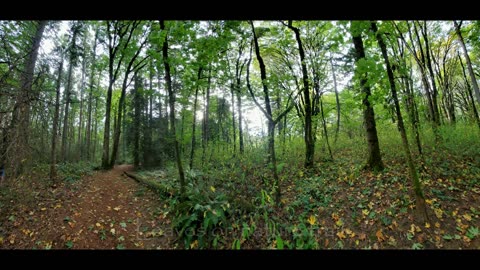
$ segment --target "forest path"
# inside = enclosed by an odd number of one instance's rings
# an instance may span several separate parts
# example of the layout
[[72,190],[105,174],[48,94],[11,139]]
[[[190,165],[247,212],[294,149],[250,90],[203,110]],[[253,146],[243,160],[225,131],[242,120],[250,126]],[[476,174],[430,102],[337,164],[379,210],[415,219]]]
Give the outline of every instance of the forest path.
[[99,171],[72,184],[63,184],[51,193],[48,197],[38,201],[33,208],[25,206],[23,211],[17,211],[10,220],[9,233],[5,234],[0,244],[0,248],[54,249],[168,249],[174,238],[169,225],[170,221],[164,217],[164,206],[158,195],[149,190],[123,174],[124,171],[133,171],[133,165],[119,165],[108,171]]

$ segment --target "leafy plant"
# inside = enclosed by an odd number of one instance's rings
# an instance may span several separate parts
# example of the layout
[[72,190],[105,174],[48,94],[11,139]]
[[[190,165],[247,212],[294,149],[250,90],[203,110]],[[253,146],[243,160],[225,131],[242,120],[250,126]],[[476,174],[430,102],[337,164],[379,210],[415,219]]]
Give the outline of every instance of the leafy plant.
[[214,191],[205,185],[193,185],[191,182],[187,191],[187,198],[181,202],[175,200],[172,213],[174,213],[172,224],[173,228],[177,231],[179,237],[183,240],[185,247],[189,247],[196,240],[199,248],[210,247],[216,235],[220,230],[216,231],[217,228],[227,227],[227,217],[230,211],[230,205],[226,198],[226,194]]
[[470,239],[472,240],[480,234],[479,228],[477,227],[473,227],[471,225],[467,231],[466,236]]

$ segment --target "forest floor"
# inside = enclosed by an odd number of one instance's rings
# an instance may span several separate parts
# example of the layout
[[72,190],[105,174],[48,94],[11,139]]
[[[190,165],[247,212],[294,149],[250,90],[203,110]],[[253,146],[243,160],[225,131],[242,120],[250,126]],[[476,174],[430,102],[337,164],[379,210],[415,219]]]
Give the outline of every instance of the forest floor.
[[162,213],[163,204],[154,193],[123,174],[123,172],[132,170],[132,166],[120,165],[109,171],[100,171],[84,176],[78,181],[72,183],[63,182],[55,189],[48,187],[46,191],[34,193],[29,200],[29,195],[17,193],[17,197],[24,196],[22,204],[13,204],[14,200],[8,205],[2,209],[2,215],[6,215],[0,222],[0,249],[158,249],[173,248],[172,244],[173,235],[170,231],[169,221]]
[[[477,134],[461,127],[444,134],[443,142],[426,141],[423,150],[424,154],[414,156],[425,195],[428,220],[421,223],[415,216],[416,207],[405,157],[397,150],[402,148],[400,141],[391,139],[384,147],[383,160],[386,168],[381,172],[364,171],[365,151],[357,146],[364,142],[362,137],[340,141],[334,151],[334,160],[328,159],[326,152],[319,147],[313,169],[303,168],[304,151],[301,143],[291,146],[291,150],[280,154],[278,164],[282,194],[280,206],[276,205],[272,174],[261,148],[241,157],[232,158],[230,153],[216,155],[204,165],[185,169],[186,185],[186,200],[180,200],[178,174],[174,165],[170,163],[160,168],[134,171],[132,166],[120,165],[109,171],[93,171],[93,163],[67,163],[58,165],[59,176],[58,187],[52,188],[48,176],[48,164],[37,165],[30,173],[8,182],[8,186],[0,187],[0,249],[328,249],[480,249],[480,145]],[[143,185],[135,181],[132,176],[142,180]]]

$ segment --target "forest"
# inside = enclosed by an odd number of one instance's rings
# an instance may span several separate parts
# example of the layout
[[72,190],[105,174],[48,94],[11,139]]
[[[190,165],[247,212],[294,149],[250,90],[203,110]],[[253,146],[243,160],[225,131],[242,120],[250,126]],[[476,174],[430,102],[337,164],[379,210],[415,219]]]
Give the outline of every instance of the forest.
[[357,21],[279,20],[262,21],[128,20],[84,21],[13,20],[0,23],[0,249],[425,249],[480,249],[480,93],[477,78],[480,74],[480,21],[429,21],[417,20],[387,21]]

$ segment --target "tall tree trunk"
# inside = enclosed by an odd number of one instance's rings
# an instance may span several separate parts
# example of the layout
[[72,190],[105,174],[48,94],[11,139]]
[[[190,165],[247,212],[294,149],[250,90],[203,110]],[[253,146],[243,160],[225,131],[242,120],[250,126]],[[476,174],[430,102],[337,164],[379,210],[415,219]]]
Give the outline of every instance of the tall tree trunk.
[[250,57],[248,61],[246,74],[247,82],[247,87],[253,100],[256,105],[262,112],[266,117],[268,121],[268,150],[274,178],[275,198],[276,205],[280,205],[281,201],[281,191],[280,180],[278,174],[277,164],[275,152],[275,135],[274,137],[275,126],[293,107],[293,105],[289,106],[286,110],[279,114],[275,120],[273,118],[268,87],[267,82],[266,72],[266,68],[262,57],[260,53],[260,50],[258,42],[258,38],[255,31],[255,28],[252,21],[249,21],[252,29],[255,52],[259,64],[264,97],[265,109],[260,104],[256,99],[249,81],[249,73],[252,51],[251,47],[250,53]]
[[47,21],[38,21],[38,23],[35,34],[32,38],[30,47],[27,54],[23,72],[20,75],[20,90],[17,95],[15,105],[13,111],[12,123],[13,131],[7,143],[12,144],[13,148],[10,157],[10,166],[13,170],[13,177],[16,177],[23,172],[24,165],[29,161],[28,155],[29,147],[29,138],[30,98],[32,88],[35,64],[37,59],[39,46],[47,23]]
[[133,122],[134,130],[134,148],[133,152],[134,162],[134,167],[135,169],[139,169],[140,160],[139,159],[140,149],[139,145],[140,137],[140,133],[141,111],[141,98],[139,88],[140,81],[138,77],[137,72],[135,72],[134,75],[134,101],[133,99],[134,105],[134,124]]
[[88,97],[87,114],[86,137],[86,157],[89,162],[91,159],[90,151],[91,149],[91,136],[92,114],[92,104],[94,80],[95,71],[96,63],[96,51],[98,36],[98,28],[96,28],[95,32],[95,36],[93,48],[91,67],[91,69],[89,81],[89,92]]
[[[369,98],[371,94],[371,90],[367,82],[367,73],[359,74],[358,75],[360,78],[360,83],[364,97],[362,103],[363,103],[364,123],[366,131],[366,135],[368,147],[368,154],[367,163],[365,167],[375,171],[379,170],[383,170],[384,166],[382,161],[376,126],[374,111],[373,107],[370,103]],[[363,42],[361,35],[358,31],[352,31],[352,37],[355,50],[355,62],[357,66],[357,73],[359,73],[358,65],[361,60],[365,59],[365,53],[364,49]]]
[[[237,88],[237,104],[238,116],[238,120],[239,140],[239,151],[242,156],[244,152],[244,145],[243,126],[242,108],[241,97],[241,92],[240,88]],[[237,79],[237,82],[239,81],[239,79]],[[239,84],[237,83],[237,87]]]
[[424,38],[426,55],[427,65],[430,75],[430,79],[432,87],[433,92],[432,93],[432,98],[433,108],[435,113],[435,117],[434,120],[437,126],[440,126],[441,121],[439,112],[437,99],[438,95],[438,92],[435,80],[435,78],[432,66],[430,52],[430,48],[428,38],[426,22],[425,20],[424,23],[423,28],[421,27],[423,38]]
[[[180,153],[179,142],[176,135],[175,122],[175,98],[172,86],[172,82],[170,72],[170,65],[168,55],[168,34],[167,34],[163,43],[162,50],[163,61],[165,69],[165,77],[166,87],[168,91],[170,112],[170,118],[174,143],[175,152],[177,167],[179,173],[180,187],[180,193],[183,200],[186,196],[185,187],[185,177],[181,157]],[[160,20],[160,29],[165,32],[165,24],[163,20]]]
[[304,50],[303,48],[299,28],[293,27],[291,19],[287,26],[295,33],[295,37],[297,42],[298,48],[301,64],[303,84],[304,111],[305,115],[304,116],[305,129],[304,130],[304,139],[306,150],[306,155],[304,164],[305,168],[309,168],[313,167],[314,161],[314,154],[315,146],[314,135],[312,131],[312,103],[310,99],[310,94],[308,74],[306,63]]
[[339,97],[337,83],[336,77],[335,70],[332,57],[330,57],[330,61],[332,72],[333,81],[334,85],[335,96],[336,104],[337,118],[337,122],[335,132],[334,142],[336,143],[337,142],[340,126],[340,119],[341,115],[340,114],[341,110],[341,106],[339,101]]
[[234,83],[232,83],[231,86],[231,101],[232,109],[231,107],[232,115],[232,120],[233,138],[233,155],[235,158],[236,152],[236,133],[235,114],[235,93],[234,89],[235,89]]
[[329,140],[326,123],[323,106],[322,96],[320,95],[319,99],[321,116],[322,120],[323,131],[324,131],[327,146],[329,153],[329,157],[330,155],[331,160],[333,160],[333,157],[330,145]]
[[[92,140],[93,142],[93,150],[92,152],[93,156],[93,160],[96,161],[96,155],[98,136],[98,132],[97,134],[98,128],[98,114],[97,116],[98,102],[99,98],[97,96],[95,99],[94,116],[94,126],[93,135],[94,135]],[[99,86],[99,80],[98,79],[97,86]]]
[[464,53],[464,56],[466,60],[467,66],[472,83],[476,98],[478,103],[480,104],[480,92],[478,84],[474,73],[469,55],[460,29],[460,25],[454,20],[454,24],[457,36],[461,46]]
[[196,84],[193,111],[192,132],[191,148],[190,157],[190,161],[189,166],[191,171],[193,168],[193,164],[196,139],[196,114],[198,97],[198,93],[200,82],[202,70],[202,67],[199,67],[198,71]]
[[472,105],[473,115],[477,124],[479,127],[480,129],[480,120],[479,116],[472,93],[470,85],[468,82],[468,81],[462,59],[461,58],[459,54],[458,56],[462,69],[463,74],[466,86],[467,93],[470,101]]
[[417,219],[421,224],[428,220],[426,209],[425,200],[421,184],[419,180],[418,174],[416,169],[414,165],[404,125],[399,103],[397,95],[393,72],[389,62],[386,46],[381,35],[378,31],[376,23],[372,22],[372,29],[376,35],[376,38],[382,53],[385,63],[393,99],[395,104],[397,119],[397,123],[401,136],[403,146],[411,179],[416,201]]
[[65,106],[63,124],[62,140],[61,149],[61,158],[62,162],[66,162],[68,158],[67,154],[67,149],[69,126],[69,116],[70,118],[69,112],[71,100],[72,84],[72,76],[73,70],[77,56],[76,55],[76,41],[79,30],[79,28],[75,25],[71,27],[73,32],[72,37],[72,44],[70,48],[69,66],[67,78],[67,84],[65,90]]
[[51,181],[56,184],[56,156],[57,158],[56,152],[58,128],[59,117],[60,101],[60,95],[61,77],[63,70],[63,55],[61,55],[61,59],[59,64],[57,80],[56,81],[56,92],[55,107],[53,123],[52,132],[51,161],[50,172],[49,176]]
[[418,117],[416,117],[415,112],[415,101],[412,87],[410,87],[409,79],[404,77],[404,81],[407,98],[407,104],[408,104],[407,108],[409,112],[409,117],[412,124],[412,128],[413,136],[415,139],[416,144],[418,152],[422,157],[423,153],[423,152],[420,139],[419,128],[419,124]]
[[[114,167],[118,154],[119,145],[120,145],[121,128],[123,125],[123,119],[124,115],[123,114],[125,103],[126,90],[129,84],[128,80],[129,76],[132,71],[137,71],[143,68],[147,64],[140,64],[147,58],[144,58],[136,64],[134,65],[135,62],[147,40],[146,38],[141,44],[133,56],[129,61],[126,67],[125,73],[122,85],[121,95],[119,101],[116,121],[117,125],[114,125],[114,129],[112,153],[109,166],[112,168]],[[132,26],[132,29],[135,29],[139,24]]]
[[121,129],[123,118],[123,108],[125,105],[125,98],[128,79],[128,77],[130,72],[126,72],[125,75],[122,85],[121,95],[119,100],[119,104],[117,110],[117,116],[114,120],[116,124],[114,124],[114,130],[113,141],[112,152],[109,167],[112,168],[114,167],[117,156],[120,141]]
[[211,75],[211,65],[209,64],[206,93],[204,113],[202,131],[202,166],[204,165],[206,156],[206,151],[209,139],[209,117],[210,97]]
[[[135,29],[139,24],[140,22],[134,21],[126,25],[118,21],[114,22],[107,22],[108,49],[109,53],[109,83],[107,93],[106,107],[104,127],[103,149],[102,160],[102,169],[112,169],[111,162],[109,162],[110,144],[110,125],[112,98],[113,87],[119,73],[121,65],[125,55],[123,52],[115,64],[116,56],[120,49],[125,50],[130,42]],[[123,42],[121,42],[124,38],[127,34],[127,39]],[[123,48],[119,48],[121,44]]]
[[[80,106],[79,123],[79,127],[77,143],[79,150],[79,156],[80,160],[83,160],[84,156],[84,147],[82,135],[83,135],[82,131],[83,127],[84,117],[83,118],[84,102],[84,94],[86,82],[85,83],[86,77],[86,52],[85,50],[83,51],[84,55],[82,62],[81,86],[80,91]],[[86,48],[87,35],[84,35],[84,39],[83,44],[84,48]]]

